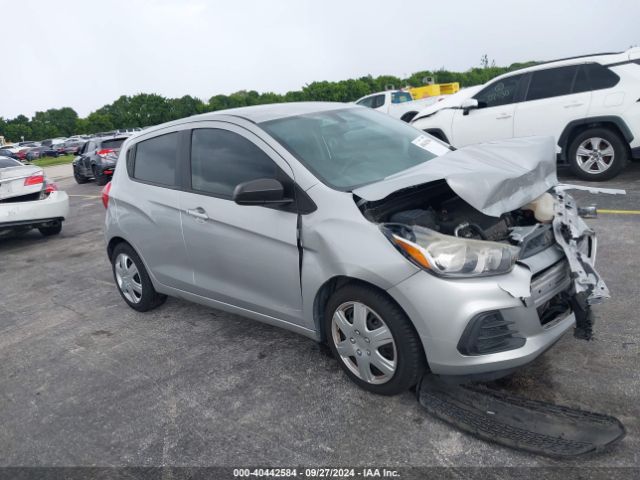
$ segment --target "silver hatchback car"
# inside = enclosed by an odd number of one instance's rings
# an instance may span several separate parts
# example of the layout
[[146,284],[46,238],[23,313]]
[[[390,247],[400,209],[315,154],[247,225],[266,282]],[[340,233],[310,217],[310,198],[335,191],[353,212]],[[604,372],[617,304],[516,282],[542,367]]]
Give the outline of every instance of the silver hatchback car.
[[346,374],[361,387],[380,394],[395,394],[413,386],[426,371],[460,380],[500,377],[535,359],[577,322],[582,332],[590,330],[589,305],[607,298],[608,290],[594,269],[596,237],[577,214],[577,206],[556,179],[554,140],[534,137],[455,149],[403,122],[359,106],[330,103],[293,103],[250,107],[199,115],[147,129],[124,142],[113,178],[104,191],[107,248],[117,286],[126,304],[141,312],[157,307],[170,295],[279,326],[328,343]]

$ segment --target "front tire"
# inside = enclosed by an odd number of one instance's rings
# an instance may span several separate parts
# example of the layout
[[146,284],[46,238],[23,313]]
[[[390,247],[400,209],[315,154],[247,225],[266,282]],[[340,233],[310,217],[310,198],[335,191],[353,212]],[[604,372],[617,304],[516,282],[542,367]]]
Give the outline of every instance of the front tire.
[[75,180],[77,183],[78,184],[84,184],[88,182],[88,179],[82,175],[76,170],[78,169],[74,167],[73,171]]
[[151,281],[143,263],[138,255],[132,247],[126,243],[120,243],[115,248],[111,257],[112,269],[117,288],[125,302],[132,308],[138,311],[143,312],[151,310],[161,305],[166,300],[167,296],[157,293]]
[[599,127],[586,130],[577,135],[570,144],[568,151],[568,160],[572,173],[583,180],[594,181],[602,181],[610,179],[619,174],[626,164],[628,155],[626,146],[622,138],[611,129]]
[[326,305],[324,321],[328,344],[343,370],[360,387],[371,392],[384,395],[394,395],[405,391],[416,384],[426,369],[426,359],[419,339],[408,317],[388,296],[370,287],[351,284],[341,288],[332,295]]

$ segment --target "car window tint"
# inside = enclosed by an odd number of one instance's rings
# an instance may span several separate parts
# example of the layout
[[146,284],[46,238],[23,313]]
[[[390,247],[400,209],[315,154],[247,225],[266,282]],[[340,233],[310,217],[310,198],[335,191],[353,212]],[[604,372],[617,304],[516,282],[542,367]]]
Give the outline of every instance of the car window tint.
[[596,90],[610,88],[616,85],[620,79],[617,74],[600,64],[593,63],[585,65],[589,79],[590,85],[592,90]]
[[136,146],[133,174],[134,178],[145,181],[170,186],[175,184],[178,133],[170,133],[139,142]]
[[571,94],[573,80],[577,70],[577,66],[566,66],[564,67],[554,68],[536,71],[532,72],[532,75],[527,94],[526,100],[529,101]]
[[357,102],[358,105],[364,106],[370,108],[372,108],[373,101],[374,97],[367,97]]
[[101,147],[104,149],[116,149],[120,148],[123,143],[125,139],[112,139],[114,140],[109,140],[103,141]]
[[514,103],[519,85],[524,75],[515,75],[513,76],[504,78],[494,82],[480,91],[473,97],[477,100],[480,108],[485,108],[499,106]]
[[275,178],[277,174],[277,166],[265,153],[252,142],[238,134],[226,130],[216,129],[197,129],[192,132],[191,165],[192,189],[220,196],[230,197],[238,184],[248,181],[263,178]]
[[586,92],[591,90],[589,79],[587,72],[586,65],[580,65],[574,81],[574,84],[572,92],[577,93]]
[[385,101],[385,96],[383,95],[377,95],[373,97],[372,106],[373,109],[380,107],[384,105]]

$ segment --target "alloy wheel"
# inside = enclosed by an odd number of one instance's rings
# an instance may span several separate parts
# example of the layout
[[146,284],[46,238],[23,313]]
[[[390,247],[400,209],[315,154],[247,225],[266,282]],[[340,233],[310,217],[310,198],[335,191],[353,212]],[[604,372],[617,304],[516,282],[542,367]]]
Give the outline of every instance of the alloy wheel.
[[613,163],[615,158],[615,152],[613,147],[609,141],[600,137],[591,137],[581,142],[576,151],[576,162],[580,169],[589,174],[599,174],[609,169]]
[[331,325],[331,333],[334,344],[341,360],[353,374],[365,382],[373,384],[383,384],[391,380],[395,373],[398,359],[396,345],[390,330],[381,317],[374,311],[363,303],[354,301],[344,303],[337,308],[333,315]]

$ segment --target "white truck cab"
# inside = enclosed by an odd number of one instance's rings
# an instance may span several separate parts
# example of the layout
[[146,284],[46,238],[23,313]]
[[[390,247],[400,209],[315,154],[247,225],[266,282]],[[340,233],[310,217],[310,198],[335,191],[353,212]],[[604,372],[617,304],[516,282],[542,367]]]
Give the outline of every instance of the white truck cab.
[[361,98],[355,101],[356,104],[377,110],[409,123],[418,112],[442,99],[442,96],[425,98],[415,101],[409,92],[401,90],[389,90],[387,91],[374,93]]

